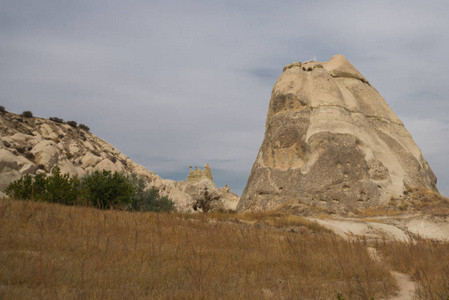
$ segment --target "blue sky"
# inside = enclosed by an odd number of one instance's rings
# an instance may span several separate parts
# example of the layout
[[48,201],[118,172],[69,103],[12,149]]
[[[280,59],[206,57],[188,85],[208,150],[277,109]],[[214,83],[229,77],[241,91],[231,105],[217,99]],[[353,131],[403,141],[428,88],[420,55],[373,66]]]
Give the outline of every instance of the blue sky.
[[445,1],[145,1],[18,1],[0,0],[0,102],[8,111],[20,113],[26,109],[41,117],[54,116],[87,124],[93,133],[112,144],[129,157],[165,178],[182,180],[187,177],[190,165],[202,167],[209,162],[218,187],[228,183],[233,191],[241,194],[263,138],[266,115],[272,88],[284,65],[297,61],[319,60],[326,61],[335,54],[344,54],[380,93],[409,130],[438,178],[438,187],[443,194],[449,195],[449,110],[447,77],[449,45],[449,3]]

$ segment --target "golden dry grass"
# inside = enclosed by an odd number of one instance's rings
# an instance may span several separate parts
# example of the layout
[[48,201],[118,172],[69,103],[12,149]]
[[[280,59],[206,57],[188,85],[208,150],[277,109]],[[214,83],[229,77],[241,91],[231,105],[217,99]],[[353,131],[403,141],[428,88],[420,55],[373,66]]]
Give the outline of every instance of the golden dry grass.
[[379,207],[374,207],[354,209],[352,212],[358,217],[373,217],[384,216],[393,217],[402,215],[419,214],[433,216],[440,216],[444,217],[449,216],[449,199],[431,190],[423,188],[409,188],[403,198],[392,198],[387,206]]
[[419,239],[413,242],[394,241],[377,243],[376,247],[382,254],[386,261],[391,267],[400,272],[405,273],[410,275],[413,281],[417,282],[416,297],[419,299],[441,299],[445,300],[449,299],[449,242],[445,242],[430,240]]
[[386,216],[391,217],[399,216],[400,215],[404,212],[396,208],[385,207],[381,208],[377,207],[368,207],[370,208],[361,209],[357,209],[353,210],[354,215],[359,218],[374,217]]
[[[347,242],[325,231],[319,231],[298,219],[282,218],[274,222],[276,227],[288,226],[301,224],[304,229],[297,233],[270,227],[262,222],[267,216],[257,215],[241,217],[258,221],[258,227],[225,219],[237,217],[233,214],[219,216],[142,213],[133,213],[118,211],[103,211],[91,208],[62,206],[51,204],[6,200],[0,200],[0,299],[120,299],[267,299],[271,298],[306,299],[335,299],[340,292],[347,299],[366,299],[372,296],[377,298],[392,294],[396,287],[387,267],[371,259],[363,242]],[[269,214],[267,219],[277,219]]]
[[221,221],[227,221],[252,225],[257,226],[261,226],[277,228],[293,231],[302,231],[307,230],[316,233],[328,233],[332,232],[316,223],[299,216],[289,214],[285,212],[277,210],[271,211],[260,211],[248,213],[232,213],[234,214],[216,212],[208,213],[205,217]]
[[408,195],[407,200],[411,201],[411,205],[414,211],[418,211],[422,213],[429,214],[437,216],[449,216],[449,199],[439,194],[427,189],[421,188],[408,189]]

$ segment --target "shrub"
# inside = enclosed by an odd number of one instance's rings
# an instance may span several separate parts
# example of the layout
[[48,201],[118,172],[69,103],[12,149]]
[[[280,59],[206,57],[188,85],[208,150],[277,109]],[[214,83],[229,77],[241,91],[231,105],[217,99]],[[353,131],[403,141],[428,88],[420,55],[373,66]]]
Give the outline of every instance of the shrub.
[[29,199],[40,200],[45,202],[58,203],[69,205],[75,204],[77,199],[78,193],[79,180],[75,177],[70,178],[68,174],[61,174],[59,167],[54,167],[52,170],[52,175],[46,178],[45,178],[43,174],[36,175],[34,178],[29,175],[25,175],[19,180],[13,182],[6,188],[5,193],[12,198],[28,200]]
[[139,202],[139,205],[136,210],[141,211],[167,212],[174,211],[175,207],[174,206],[174,202],[170,200],[167,196],[160,196],[158,190],[153,187],[149,190],[145,190],[138,193],[137,198]]
[[6,112],[5,107],[4,106],[0,106],[0,113],[2,113]]
[[90,131],[90,129],[87,125],[81,124],[79,124],[78,127],[79,128],[86,131]]
[[29,174],[25,174],[21,179],[15,181],[8,186],[5,190],[6,195],[7,195],[12,198],[19,199],[25,199],[23,200],[31,199],[33,194],[33,179]]
[[77,199],[78,194],[78,190],[80,183],[76,176],[70,178],[69,174],[61,174],[59,167],[54,167],[52,170],[52,176],[47,177],[46,180],[42,180],[43,187],[41,188],[45,191],[43,196],[43,200],[47,202],[58,203],[69,205],[75,204]]
[[33,153],[31,152],[26,152],[25,157],[29,160],[33,160],[35,157]]
[[16,147],[16,149],[19,153],[24,154],[25,154],[25,148],[23,147],[18,147],[20,146]]
[[67,121],[66,123],[72,127],[76,128],[77,126],[77,122],[75,121]]
[[33,117],[33,113],[30,111],[26,111],[22,112],[21,116],[27,118],[31,118]]
[[[166,196],[161,197],[155,188],[147,189],[145,180],[134,175],[126,175],[115,172],[113,174],[109,171],[95,171],[85,176],[80,180],[76,177],[71,177],[67,174],[61,174],[59,167],[54,167],[50,176],[46,177],[42,174],[34,176],[26,175],[10,184],[5,191],[7,195],[13,198],[26,200],[31,199],[54,203],[59,203],[67,205],[73,205],[77,203],[81,203],[95,206],[102,209],[114,208],[131,210],[132,211],[153,211],[158,212],[173,211],[175,208],[174,203]],[[38,166],[43,168],[43,164]]]
[[53,121],[57,123],[63,123],[63,119],[56,117],[51,117],[49,118],[52,122]]
[[192,207],[196,212],[198,208],[199,209],[200,209],[204,212],[208,212],[211,208],[211,206],[213,202],[218,200],[219,199],[218,195],[211,195],[208,191],[206,186],[203,196],[197,199],[196,200]]
[[82,187],[84,194],[84,199],[91,204],[101,209],[112,208],[124,208],[133,195],[135,190],[130,180],[124,175],[116,172],[113,174],[109,171],[104,170],[101,172],[97,170],[87,175],[82,178]]
[[151,189],[146,189],[146,184],[144,179],[134,174],[132,174],[129,178],[136,190],[136,192],[133,197],[132,201],[128,204],[127,209],[134,211],[139,211],[170,212],[175,210],[175,206],[173,201],[166,196],[160,196],[158,190],[154,187],[149,188]]

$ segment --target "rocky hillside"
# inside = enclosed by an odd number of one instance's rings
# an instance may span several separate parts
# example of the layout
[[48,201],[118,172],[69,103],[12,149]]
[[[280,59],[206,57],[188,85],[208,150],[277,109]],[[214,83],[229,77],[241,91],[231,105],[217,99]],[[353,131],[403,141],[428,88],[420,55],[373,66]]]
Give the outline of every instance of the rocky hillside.
[[88,127],[82,124],[78,125],[74,121],[65,122],[58,118],[43,119],[26,113],[19,115],[2,110],[0,117],[0,197],[8,185],[15,180],[20,179],[23,174],[49,174],[53,166],[58,166],[62,173],[67,173],[73,176],[81,176],[94,170],[106,170],[127,173],[135,173],[146,178],[149,186],[155,186],[161,194],[169,196],[176,204],[178,209],[182,211],[191,211],[194,202],[203,197],[206,187],[209,193],[213,194],[215,199],[213,207],[217,209],[235,209],[239,198],[227,188],[218,189],[213,182],[212,176],[196,176],[194,180],[177,182],[164,179],[136,163],[111,145],[91,133]]

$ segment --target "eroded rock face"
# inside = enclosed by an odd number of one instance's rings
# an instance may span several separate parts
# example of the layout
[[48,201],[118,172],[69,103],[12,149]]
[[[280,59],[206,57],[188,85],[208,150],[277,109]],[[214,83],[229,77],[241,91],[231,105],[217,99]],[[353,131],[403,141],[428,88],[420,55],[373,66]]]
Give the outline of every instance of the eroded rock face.
[[386,204],[393,197],[401,197],[408,187],[423,187],[437,192],[436,177],[423,157],[420,150],[402,123],[380,95],[348,60],[341,55],[336,55],[327,62],[294,63],[285,67],[282,74],[274,85],[268,111],[265,136],[238,206],[238,210],[263,210],[272,209],[288,202],[301,202],[341,210],[362,207],[368,207]]
[[190,174],[187,178],[187,181],[179,181],[173,184],[175,187],[186,195],[186,200],[185,205],[189,210],[193,209],[193,204],[205,197],[205,191],[209,194],[213,200],[210,207],[210,211],[220,211],[218,210],[226,211],[231,210],[235,211],[239,201],[239,197],[231,191],[228,185],[218,189],[213,180],[211,170],[209,164],[206,164],[203,170],[197,168],[196,166],[194,171],[190,166]]

